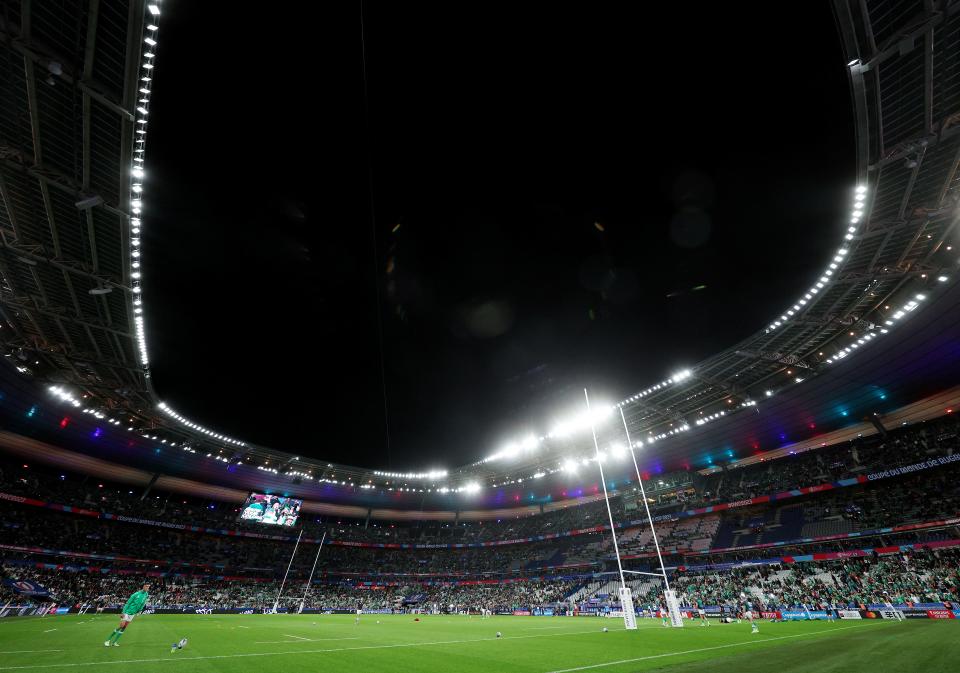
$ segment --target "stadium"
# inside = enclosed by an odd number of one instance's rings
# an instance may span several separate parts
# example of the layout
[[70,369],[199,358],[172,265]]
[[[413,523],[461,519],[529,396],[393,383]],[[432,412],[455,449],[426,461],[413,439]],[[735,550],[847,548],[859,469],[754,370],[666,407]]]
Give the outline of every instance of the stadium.
[[[424,49],[425,9],[359,3],[310,43],[318,17],[265,17],[280,8],[225,8],[207,19],[170,0],[22,0],[0,8],[0,501],[0,671],[248,671],[252,670],[606,672],[957,670],[960,586],[960,0],[834,0],[809,19],[825,37],[765,58],[762,80],[817,55],[838,78],[840,95],[782,119],[779,136],[748,139],[777,153],[822,151],[782,142],[806,123],[850,129],[850,144],[793,172],[796,200],[822,203],[809,232],[785,209],[759,214],[757,231],[773,230],[770,255],[742,267],[720,260],[717,274],[743,277],[715,299],[723,315],[708,311],[713,281],[673,292],[693,277],[671,255],[724,251],[684,219],[671,254],[645,229],[629,241],[656,249],[648,271],[602,267],[600,276],[632,279],[595,286],[593,266],[556,261],[587,244],[536,239],[521,261],[537,271],[507,279],[527,292],[514,302],[472,298],[436,319],[456,348],[427,333],[424,306],[442,303],[404,271],[441,251],[434,282],[460,287],[454,275],[475,273],[468,254],[417,238],[417,225],[467,192],[418,203],[416,163],[383,158],[402,141],[429,144],[416,129],[393,132],[383,119],[405,114],[389,79],[419,87],[402,56],[377,41],[424,26],[410,50]],[[360,196],[344,196],[363,217],[322,234],[330,249],[263,239],[244,251],[218,240],[273,196],[263,174],[282,173],[288,156],[340,151],[337,136],[355,132],[344,153],[357,161],[304,180],[303,193],[344,191],[332,176],[350,175]],[[593,293],[582,328],[558,320],[539,331],[523,327],[524,307],[549,301],[551,278],[536,253],[583,285],[562,303]],[[338,123],[296,113],[339,85],[301,60],[313,50],[325,61],[337,35],[351,31],[350,61],[323,64],[336,74],[349,69],[355,104]],[[492,7],[490,16],[447,16],[462,32],[435,37],[448,46],[475,38],[508,51],[514,37]],[[685,302],[697,335],[681,335],[682,311],[665,307],[656,342],[627,330],[619,315]],[[558,374],[561,355],[535,352],[554,340],[597,354],[606,375]],[[269,107],[292,135],[323,125],[322,146],[298,145],[287,136],[237,135]],[[599,247],[617,247],[617,210],[569,215]],[[464,343],[508,344],[510,368],[469,354],[462,369],[443,371]],[[524,72],[491,86],[537,88],[514,55],[459,76],[471,91],[487,66]],[[525,30],[547,18],[513,15],[528,56],[546,50],[551,31]],[[215,276],[228,266],[266,288],[256,299]],[[526,246],[513,220],[503,219],[496,242]],[[442,145],[474,132],[433,119]],[[269,81],[312,89],[276,104]],[[318,217],[293,198],[282,209],[299,223]],[[309,282],[333,291],[314,301],[289,289]],[[182,77],[188,67],[215,93],[205,100]],[[463,102],[490,121],[497,105],[476,96]],[[410,412],[429,403],[453,434]],[[585,35],[616,17],[575,15]],[[249,165],[262,163],[262,176],[224,192]],[[486,184],[475,192],[511,206],[521,201]],[[435,175],[477,177],[458,164],[438,162]],[[660,284],[671,291],[645,308],[641,288]],[[355,260],[354,230],[373,251],[372,263]],[[260,75],[230,60],[240,50],[265,66]],[[205,360],[216,360],[236,378],[203,374]],[[705,130],[683,127],[692,147],[706,146]],[[233,42],[217,42],[201,19],[214,21]],[[681,69],[680,54],[643,68]],[[220,301],[245,310],[227,324]],[[202,197],[175,186],[206,180]],[[489,432],[479,426],[504,413],[511,418]],[[282,261],[258,267],[258,247]],[[360,317],[344,308],[364,302],[376,308]],[[483,214],[457,226],[484,231]],[[825,197],[808,173],[831,183]],[[675,354],[700,338],[684,363]],[[461,247],[488,246],[478,233]],[[244,395],[272,408],[238,405]],[[210,213],[233,200],[222,221]]]

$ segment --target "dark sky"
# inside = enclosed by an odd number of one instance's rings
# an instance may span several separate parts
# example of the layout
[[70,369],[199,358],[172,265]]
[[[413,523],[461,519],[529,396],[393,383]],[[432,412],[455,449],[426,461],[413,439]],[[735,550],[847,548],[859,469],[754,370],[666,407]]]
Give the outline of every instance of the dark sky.
[[368,2],[364,4],[368,107],[365,103],[360,8],[358,3],[278,3],[251,11],[225,11],[208,3],[173,3],[163,13],[148,137],[145,236],[145,306],[155,385],[161,397],[184,415],[232,436],[296,453],[371,467],[455,466],[481,457],[526,428],[537,429],[578,400],[584,384],[613,401],[741,339],[777,315],[814,279],[840,234],[855,169],[849,90],[833,16],[827,2],[805,3],[791,11],[791,24],[760,27],[754,9],[729,3],[641,6],[580,4]]

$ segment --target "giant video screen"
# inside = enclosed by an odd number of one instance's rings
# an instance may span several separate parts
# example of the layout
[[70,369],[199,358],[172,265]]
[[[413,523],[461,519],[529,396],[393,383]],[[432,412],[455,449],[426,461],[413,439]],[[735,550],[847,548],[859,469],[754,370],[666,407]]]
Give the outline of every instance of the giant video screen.
[[240,520],[251,521],[270,525],[293,526],[297,521],[302,504],[302,500],[285,497],[255,493],[251,493],[244,503],[240,516]]

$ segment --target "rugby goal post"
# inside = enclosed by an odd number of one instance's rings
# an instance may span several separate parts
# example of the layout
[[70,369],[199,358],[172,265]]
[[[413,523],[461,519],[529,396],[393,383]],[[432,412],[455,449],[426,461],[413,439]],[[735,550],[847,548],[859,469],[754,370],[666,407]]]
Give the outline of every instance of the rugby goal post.
[[584,388],[585,401],[587,412],[590,418],[591,430],[596,453],[596,460],[600,474],[600,481],[603,487],[603,493],[608,515],[611,536],[617,564],[620,583],[619,592],[622,613],[626,630],[637,630],[635,611],[634,610],[631,589],[626,584],[616,534],[616,525],[613,518],[597,437],[595,425],[591,412],[588,391]]
[[667,588],[664,592],[664,596],[668,612],[670,619],[671,627],[683,627],[683,622],[678,599],[675,591]]
[[621,586],[619,589],[619,595],[622,611],[625,627],[628,631],[637,629],[636,617],[632,595],[631,587]]

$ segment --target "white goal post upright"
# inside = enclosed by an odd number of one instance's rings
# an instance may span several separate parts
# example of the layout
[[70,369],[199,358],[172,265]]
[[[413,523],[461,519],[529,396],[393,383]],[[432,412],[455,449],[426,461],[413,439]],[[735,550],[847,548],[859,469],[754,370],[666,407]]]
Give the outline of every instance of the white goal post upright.
[[298,613],[302,613],[305,605],[305,601],[308,593],[319,557],[321,551],[324,543],[327,532],[324,530],[313,565],[307,582],[305,586],[304,593],[300,603]]
[[301,528],[293,551],[280,587],[273,608],[273,612],[276,613],[278,609],[280,600],[284,586],[298,548],[301,537],[303,532],[303,528]]
[[610,505],[595,427],[595,422],[591,413],[588,391],[584,388],[585,400],[592,433],[604,496],[617,563],[619,572],[620,584],[619,594],[625,627],[629,630],[637,629],[636,621],[631,591],[626,585],[618,545],[615,526]]
[[665,568],[659,543],[646,495],[641,472],[639,468],[629,430],[622,407],[619,409],[625,433],[628,448],[635,468],[647,518],[649,523],[664,583],[664,597],[673,627],[683,627],[682,618],[680,614],[678,601],[675,592],[670,589],[669,582]]

